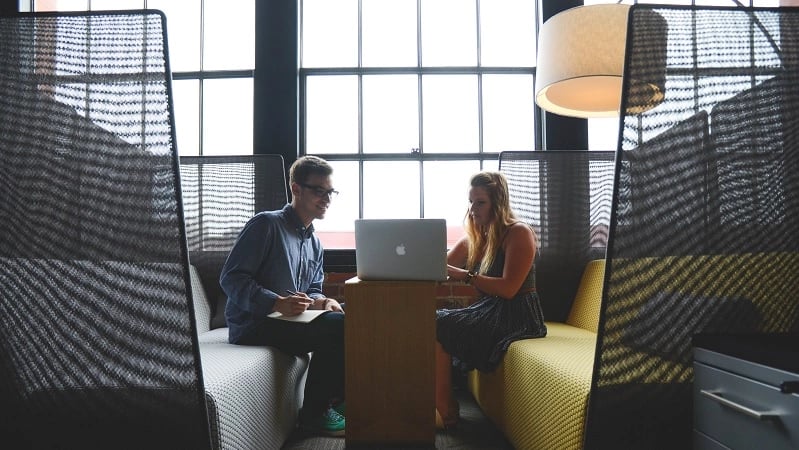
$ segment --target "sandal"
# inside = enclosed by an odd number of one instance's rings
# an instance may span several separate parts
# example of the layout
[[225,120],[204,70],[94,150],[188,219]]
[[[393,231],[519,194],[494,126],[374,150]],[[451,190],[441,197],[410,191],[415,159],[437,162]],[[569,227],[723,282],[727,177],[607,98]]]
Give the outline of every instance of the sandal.
[[443,416],[436,407],[436,427],[439,429],[447,430],[455,428],[460,418],[459,411],[459,404],[456,399],[451,399],[447,410]]

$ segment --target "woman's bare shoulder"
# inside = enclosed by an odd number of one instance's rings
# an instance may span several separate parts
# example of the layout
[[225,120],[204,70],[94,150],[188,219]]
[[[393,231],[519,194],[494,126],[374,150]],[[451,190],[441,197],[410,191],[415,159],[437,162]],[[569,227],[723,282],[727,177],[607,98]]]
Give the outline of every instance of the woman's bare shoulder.
[[519,221],[509,226],[507,230],[505,242],[507,243],[512,242],[515,246],[525,242],[536,243],[536,236],[532,227],[525,222]]
[[522,221],[518,221],[511,224],[508,228],[508,233],[518,234],[525,235],[530,235],[534,234],[533,228],[527,223]]

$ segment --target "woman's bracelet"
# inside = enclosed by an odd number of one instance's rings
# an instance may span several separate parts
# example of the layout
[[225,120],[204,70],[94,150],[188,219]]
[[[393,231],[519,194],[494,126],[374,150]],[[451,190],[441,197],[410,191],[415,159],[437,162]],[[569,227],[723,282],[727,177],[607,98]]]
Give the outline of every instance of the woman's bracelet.
[[467,271],[466,278],[465,276],[464,283],[466,284],[470,284],[472,283],[472,279],[476,276],[476,273],[472,271]]

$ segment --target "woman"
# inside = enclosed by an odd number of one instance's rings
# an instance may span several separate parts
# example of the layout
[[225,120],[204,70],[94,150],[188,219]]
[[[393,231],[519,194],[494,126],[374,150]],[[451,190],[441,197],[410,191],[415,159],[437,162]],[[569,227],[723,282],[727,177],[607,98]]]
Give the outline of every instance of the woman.
[[451,280],[462,281],[475,287],[479,295],[476,303],[464,309],[443,309],[437,311],[436,396],[436,408],[444,427],[454,426],[458,419],[458,405],[451,395],[451,369],[453,356],[461,369],[468,370],[475,368],[484,372],[491,372],[499,365],[506,350],[513,341],[546,336],[547,332],[535,286],[534,263],[536,248],[536,237],[533,228],[517,219],[511,209],[506,178],[501,173],[485,171],[473,176],[470,182],[469,201],[471,205],[465,219],[466,236],[459,240],[447,254],[448,274]]

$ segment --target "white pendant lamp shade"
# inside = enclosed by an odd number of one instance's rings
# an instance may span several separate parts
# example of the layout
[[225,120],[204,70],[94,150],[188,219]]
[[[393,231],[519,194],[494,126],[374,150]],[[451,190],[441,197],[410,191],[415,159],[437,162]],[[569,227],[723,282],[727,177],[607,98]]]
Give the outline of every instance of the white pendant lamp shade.
[[[629,5],[619,4],[601,4],[571,8],[553,16],[542,25],[538,39],[538,56],[535,89],[536,103],[544,110],[566,116],[585,118],[618,116],[620,108]],[[650,108],[662,101],[662,89],[654,84],[646,83],[647,94],[646,107],[627,108],[639,112]]]

